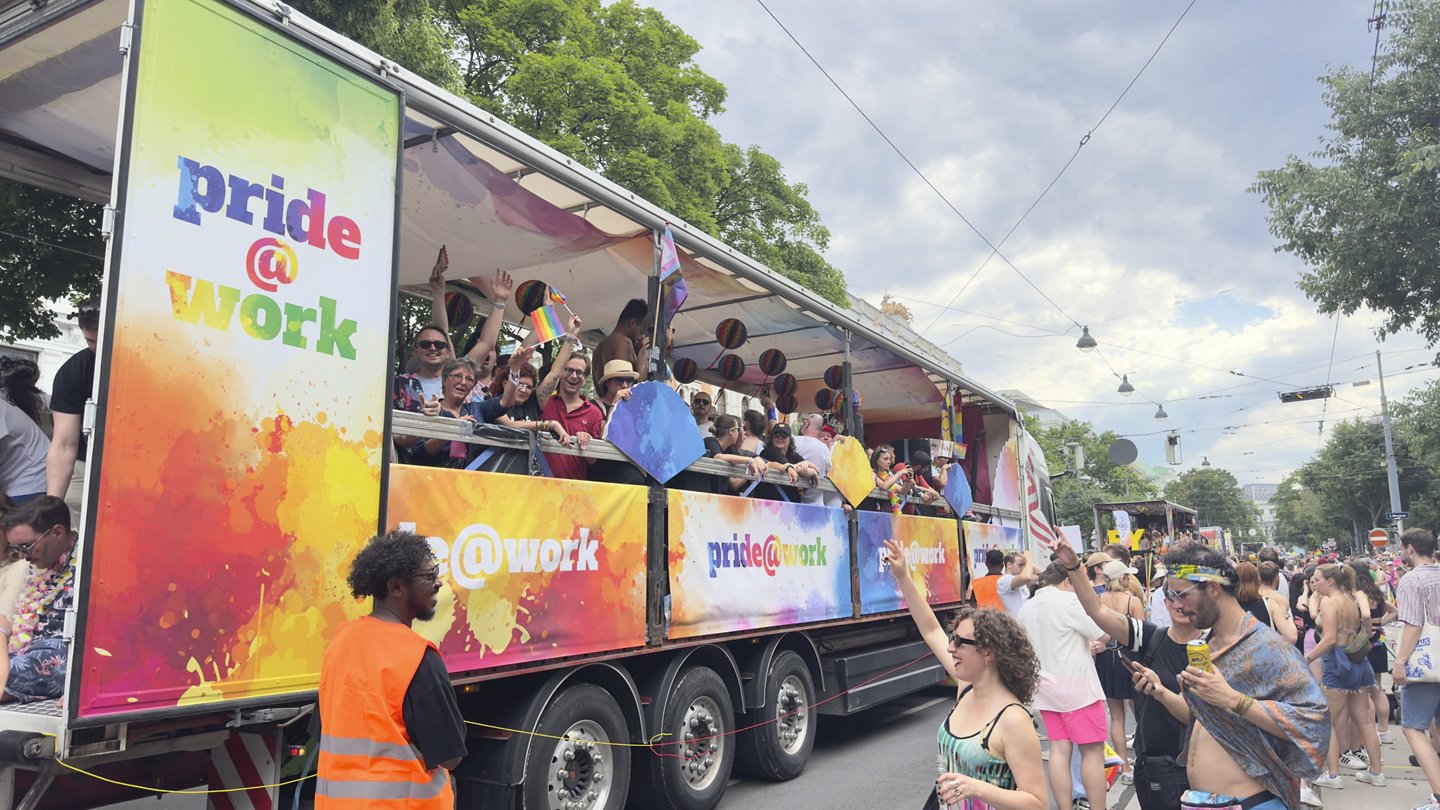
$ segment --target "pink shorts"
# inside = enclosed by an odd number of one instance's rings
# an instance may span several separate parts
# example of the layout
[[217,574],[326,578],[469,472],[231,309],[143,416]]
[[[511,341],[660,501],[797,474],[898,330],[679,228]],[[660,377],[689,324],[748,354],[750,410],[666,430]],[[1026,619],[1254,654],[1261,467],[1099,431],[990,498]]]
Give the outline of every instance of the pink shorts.
[[1070,741],[1076,744],[1087,744],[1104,742],[1108,736],[1108,720],[1105,703],[1102,699],[1072,712],[1059,712],[1044,710],[1040,712],[1045,727],[1047,739],[1054,741]]

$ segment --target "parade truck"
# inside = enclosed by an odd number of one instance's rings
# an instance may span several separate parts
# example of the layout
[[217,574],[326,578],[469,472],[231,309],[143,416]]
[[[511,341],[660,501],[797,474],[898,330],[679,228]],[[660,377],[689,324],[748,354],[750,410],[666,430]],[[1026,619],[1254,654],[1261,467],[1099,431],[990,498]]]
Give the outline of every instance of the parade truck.
[[[313,782],[315,747],[308,731],[325,644],[341,624],[370,610],[345,585],[350,562],[372,535],[402,527],[427,537],[442,567],[438,611],[415,630],[440,647],[469,729],[469,754],[452,773],[463,808],[715,807],[736,769],[779,781],[802,773],[826,714],[851,714],[940,682],[945,674],[916,633],[879,551],[886,539],[901,539],[911,575],[937,611],[960,604],[972,527],[1022,543],[1049,532],[1046,473],[1010,402],[964,375],[959,364],[894,320],[827,301],[458,97],[278,3],[246,0],[25,0],[0,9],[0,175],[103,206],[104,260],[96,374],[83,421],[88,458],[76,549],[76,596],[63,625],[69,652],[59,699],[0,705],[0,808],[83,808],[177,790],[213,807],[272,807]],[[453,267],[541,282],[593,324],[607,323],[633,297],[647,298],[654,323],[653,387],[680,376],[775,400],[788,414],[830,408],[869,444],[926,437],[952,442],[964,486],[951,518],[893,512],[877,491],[857,508],[720,495],[672,486],[676,464],[690,475],[737,475],[726,463],[665,453],[666,439],[699,428],[676,417],[673,389],[652,395],[651,448],[671,464],[636,486],[548,477],[545,453],[633,461],[647,450],[596,439],[583,449],[539,436],[391,409],[402,297],[422,291],[441,245]],[[468,469],[400,464],[395,435],[448,439],[475,455]],[[518,306],[490,308],[485,289],[456,283],[452,292],[523,332],[541,327]],[[851,438],[837,445],[836,467],[873,487],[864,453]],[[834,474],[804,486],[837,493]],[[485,458],[520,458],[501,472]]]

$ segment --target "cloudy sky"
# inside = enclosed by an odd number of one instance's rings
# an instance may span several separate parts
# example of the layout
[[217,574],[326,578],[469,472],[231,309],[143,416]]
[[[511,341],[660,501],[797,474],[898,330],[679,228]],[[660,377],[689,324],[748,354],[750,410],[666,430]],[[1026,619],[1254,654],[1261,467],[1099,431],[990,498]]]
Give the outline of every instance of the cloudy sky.
[[[1143,76],[1098,129],[1057,184],[1001,249],[1069,318],[998,258],[983,265],[991,250],[887,146],[755,1],[648,0],[703,45],[697,63],[729,88],[726,110],[715,122],[728,141],[759,145],[780,159],[792,180],[804,182],[834,237],[827,257],[845,272],[852,292],[877,304],[886,290],[913,310],[915,328],[961,361],[969,375],[992,388],[1016,388],[1072,417],[1136,437],[1142,463],[1164,463],[1163,430],[1179,430],[1187,468],[1207,457],[1245,482],[1276,482],[1317,450],[1322,403],[1280,404],[1276,391],[1325,384],[1335,327],[1297,289],[1299,260],[1274,252],[1262,199],[1246,191],[1257,172],[1314,149],[1329,117],[1317,78],[1334,64],[1369,65],[1374,39],[1367,29],[1369,2],[1196,3]],[[777,17],[970,222],[995,243],[1015,224],[1139,70],[1188,4],[1176,1],[1087,4],[1050,0],[1016,3],[764,0]],[[1404,333],[1376,343],[1377,315],[1363,311],[1339,323],[1326,423],[1375,413],[1379,405],[1375,374],[1374,350],[1382,349],[1391,399],[1437,376],[1429,370],[1400,371],[1434,357],[1417,334]],[[1072,319],[1090,325],[1101,352],[1079,353]],[[1123,399],[1102,355],[1139,390]],[[1157,421],[1151,400],[1163,403],[1170,419]]]

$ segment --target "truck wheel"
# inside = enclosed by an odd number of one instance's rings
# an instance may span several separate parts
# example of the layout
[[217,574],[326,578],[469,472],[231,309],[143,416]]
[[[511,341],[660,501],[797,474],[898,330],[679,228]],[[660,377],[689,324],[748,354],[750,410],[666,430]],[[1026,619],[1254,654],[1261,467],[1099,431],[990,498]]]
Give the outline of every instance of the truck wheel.
[[764,724],[740,734],[738,749],[740,767],[748,774],[777,781],[793,779],[804,770],[814,745],[815,735],[814,685],[808,668],[797,653],[787,650],[779,653],[772,662],[765,683],[767,705],[746,719],[746,725]]
[[564,689],[544,711],[527,755],[524,795],[525,810],[621,810],[626,803],[631,765],[629,748],[610,744],[630,742],[626,721],[616,701],[606,690],[592,684],[580,684]]
[[667,700],[657,731],[668,735],[658,738],[656,749],[662,756],[648,756],[647,773],[638,785],[646,794],[643,806],[679,810],[710,810],[718,804],[728,784],[735,754],[733,703],[726,685],[717,673],[708,667],[697,666],[685,669],[675,683],[672,694]]

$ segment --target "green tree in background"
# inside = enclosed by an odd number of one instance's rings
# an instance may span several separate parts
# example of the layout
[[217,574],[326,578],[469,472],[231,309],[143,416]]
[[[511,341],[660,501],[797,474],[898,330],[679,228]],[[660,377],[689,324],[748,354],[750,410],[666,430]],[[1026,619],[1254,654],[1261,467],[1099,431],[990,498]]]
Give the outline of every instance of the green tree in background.
[[0,275],[4,280],[4,294],[0,296],[0,340],[58,337],[52,314],[42,302],[57,299],[79,300],[99,294],[105,244],[99,234],[101,206],[0,178]]
[[[1043,449],[1052,477],[1068,469],[1071,473],[1053,480],[1057,522],[1061,525],[1080,525],[1083,537],[1089,538],[1094,529],[1093,507],[1097,502],[1140,501],[1156,498],[1157,491],[1153,481],[1129,465],[1116,465],[1110,460],[1109,447],[1120,436],[1111,431],[1097,432],[1091,423],[1071,419],[1049,428],[1041,427],[1035,418],[1026,416],[1026,427]],[[1074,463],[1066,454],[1066,444],[1077,441],[1084,450],[1085,466],[1076,472]]]
[[1378,60],[1372,91],[1369,71],[1345,65],[1320,78],[1333,119],[1310,161],[1291,155],[1281,168],[1261,172],[1252,189],[1262,195],[1270,208],[1269,225],[1282,250],[1294,254],[1309,265],[1299,284],[1322,312],[1351,314],[1364,305],[1386,314],[1384,335],[1414,327],[1433,344],[1440,340],[1440,286],[1434,282],[1440,262],[1440,101],[1440,1],[1413,0],[1397,4],[1387,16],[1390,37]]
[[1316,490],[1306,488],[1302,482],[1309,475],[1303,467],[1281,481],[1271,502],[1275,509],[1276,525],[1274,535],[1275,544],[1282,547],[1297,546],[1306,549],[1318,549],[1327,538],[1342,538],[1348,537],[1351,529],[1327,509],[1327,504]]
[[1206,468],[1202,467],[1186,471],[1165,486],[1164,496],[1167,500],[1197,510],[1198,526],[1217,526],[1230,529],[1236,536],[1247,534],[1249,529],[1257,527],[1257,516],[1255,506],[1244,497],[1238,481],[1230,471],[1214,467]]

